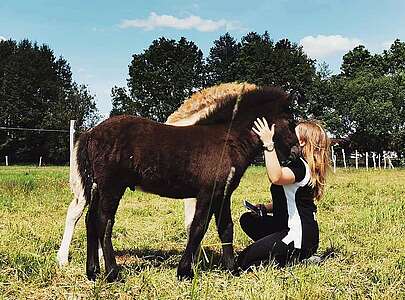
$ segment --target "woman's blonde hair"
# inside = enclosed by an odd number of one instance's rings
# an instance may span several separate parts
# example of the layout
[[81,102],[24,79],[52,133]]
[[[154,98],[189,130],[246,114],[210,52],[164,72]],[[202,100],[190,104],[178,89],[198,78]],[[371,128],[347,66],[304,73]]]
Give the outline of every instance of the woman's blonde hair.
[[310,185],[315,189],[315,199],[319,200],[322,196],[324,192],[326,180],[326,174],[330,167],[330,161],[329,157],[330,147],[330,140],[325,130],[318,121],[311,120],[300,121],[297,126],[300,141],[305,142],[305,144],[302,148],[302,153],[309,166],[311,174],[310,179]]

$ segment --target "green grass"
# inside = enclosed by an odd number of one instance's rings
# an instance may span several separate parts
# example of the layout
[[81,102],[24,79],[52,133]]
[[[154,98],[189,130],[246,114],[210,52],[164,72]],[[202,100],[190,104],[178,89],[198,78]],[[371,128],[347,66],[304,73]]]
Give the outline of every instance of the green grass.
[[[120,205],[113,234],[113,240],[118,262],[121,266],[121,281],[109,284],[99,278],[95,283],[87,281],[85,274],[86,244],[84,218],[80,219],[71,247],[70,265],[61,269],[56,266],[55,258],[63,232],[66,209],[72,197],[68,185],[68,167],[0,167],[0,298],[28,298],[41,299],[45,298],[162,299],[330,299],[405,299],[405,170],[339,170],[329,178],[327,194],[318,205],[318,216],[321,234],[320,252],[332,246],[337,250],[337,254],[320,265],[298,265],[281,269],[270,266],[258,268],[256,272],[233,277],[219,266],[220,247],[214,224],[211,225],[203,241],[204,249],[211,263],[202,260],[202,266],[194,280],[181,282],[176,279],[176,268],[184,249],[186,237],[183,222],[183,203],[149,194],[127,191]],[[251,243],[238,224],[238,218],[243,213],[242,200],[247,198],[254,202],[263,202],[269,199],[267,178],[263,167],[253,167],[248,170],[239,187],[233,194],[232,212],[235,225],[234,245],[237,252]]]

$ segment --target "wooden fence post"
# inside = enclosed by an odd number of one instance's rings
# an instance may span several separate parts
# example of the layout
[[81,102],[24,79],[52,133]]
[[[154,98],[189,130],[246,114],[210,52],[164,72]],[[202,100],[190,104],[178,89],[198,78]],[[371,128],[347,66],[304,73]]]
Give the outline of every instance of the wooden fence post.
[[357,170],[358,168],[358,152],[356,149],[355,154],[355,164]]
[[343,159],[344,168],[347,168],[346,160],[345,153],[344,149],[342,149],[342,153]]
[[331,153],[333,165],[333,172],[336,173],[336,156],[334,152],[334,146],[331,146]]
[[373,166],[375,170],[376,168],[376,161],[375,157],[375,155],[376,157],[375,152],[373,152]]
[[42,156],[40,156],[39,161],[39,167],[43,166],[42,165]]
[[368,152],[366,152],[365,157],[366,170],[368,170]]
[[381,155],[379,152],[378,157],[378,166],[380,170],[381,168]]
[[8,163],[8,156],[5,156],[5,162],[6,166],[10,165]]
[[73,154],[74,140],[75,124],[75,120],[70,120],[70,154],[69,152],[70,161],[69,159],[70,165],[70,169],[73,163]]
[[394,167],[391,161],[390,157],[388,157],[389,167],[389,168],[394,169]]
[[383,160],[384,164],[384,168],[385,170],[387,166],[386,159],[386,155],[387,154],[383,153]]

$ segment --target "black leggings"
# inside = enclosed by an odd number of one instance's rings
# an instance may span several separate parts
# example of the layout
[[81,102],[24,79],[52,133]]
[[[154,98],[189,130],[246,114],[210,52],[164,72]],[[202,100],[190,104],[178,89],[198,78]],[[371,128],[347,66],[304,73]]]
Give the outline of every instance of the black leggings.
[[243,270],[247,270],[252,266],[256,266],[266,262],[273,261],[280,267],[296,262],[309,257],[316,252],[316,248],[308,250],[304,249],[298,249],[294,248],[293,242],[287,245],[282,240],[287,234],[289,229],[285,227],[281,227],[280,223],[273,216],[267,216],[261,217],[253,213],[247,212],[240,217],[240,225],[246,234],[255,241],[255,242],[243,250],[239,255],[237,261],[238,266]]

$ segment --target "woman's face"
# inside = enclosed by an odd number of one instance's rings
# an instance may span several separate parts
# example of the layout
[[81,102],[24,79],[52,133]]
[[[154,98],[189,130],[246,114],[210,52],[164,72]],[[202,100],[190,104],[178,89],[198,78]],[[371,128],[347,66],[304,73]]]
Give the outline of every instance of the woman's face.
[[301,125],[297,125],[295,128],[295,132],[299,142],[299,144],[302,148],[305,144],[305,140],[304,142],[300,137],[299,132],[299,126]]

